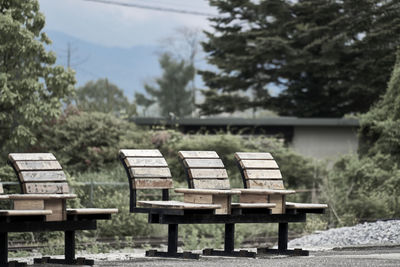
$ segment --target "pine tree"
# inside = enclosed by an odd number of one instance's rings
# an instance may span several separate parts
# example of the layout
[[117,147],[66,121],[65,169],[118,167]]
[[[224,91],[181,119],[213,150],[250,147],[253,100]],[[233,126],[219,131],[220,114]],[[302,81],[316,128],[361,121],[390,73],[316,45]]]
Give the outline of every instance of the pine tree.
[[62,105],[61,100],[66,100],[73,93],[75,80],[73,70],[66,71],[62,66],[55,66],[56,57],[54,53],[46,51],[45,46],[51,43],[50,39],[42,31],[45,24],[45,17],[39,10],[39,3],[35,0],[1,0],[0,5],[0,152],[5,153],[9,150],[17,151],[23,149],[25,145],[30,145],[36,142],[34,131],[44,120],[53,118],[60,114]]
[[[162,116],[167,117],[171,116],[182,117],[189,115],[193,111],[192,98],[192,92],[187,89],[189,83],[193,78],[195,71],[193,65],[187,65],[184,60],[176,61],[167,53],[161,55],[159,60],[163,73],[162,77],[156,79],[157,88],[148,84],[145,84],[145,90],[153,99],[149,99],[141,94],[136,93],[136,98],[141,100],[140,102],[136,101],[138,104],[143,103],[148,103],[150,104],[154,102],[158,104],[160,108],[160,112]],[[147,99],[147,102],[143,101]]]
[[[210,90],[205,92],[206,102],[200,106],[204,114],[213,114],[225,111],[229,112],[251,108],[265,108],[277,110],[279,114],[303,117],[339,117],[352,112],[365,112],[383,92],[394,64],[396,47],[400,44],[400,2],[392,0],[347,0],[343,1],[323,0],[302,0],[298,1],[270,0],[256,2],[249,0],[230,0],[224,1],[210,0],[211,4],[217,7],[222,16],[211,19],[215,31],[206,33],[209,40],[202,45],[209,54],[209,62],[218,68],[218,72],[202,71],[203,78]],[[277,95],[270,92],[280,87],[281,92]]]

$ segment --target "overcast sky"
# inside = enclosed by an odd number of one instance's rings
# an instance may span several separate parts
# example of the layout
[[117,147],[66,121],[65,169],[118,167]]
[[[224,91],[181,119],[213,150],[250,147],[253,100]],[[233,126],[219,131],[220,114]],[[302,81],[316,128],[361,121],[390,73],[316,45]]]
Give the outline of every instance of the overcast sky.
[[[176,28],[184,26],[192,28],[209,29],[209,23],[206,16],[168,12],[139,8],[114,5],[82,0],[39,0],[42,12],[46,15],[46,25],[45,30],[59,31],[80,39],[105,46],[114,47],[131,47],[135,45],[157,45],[159,41],[171,35]],[[102,0],[106,2],[123,3],[135,5],[149,6],[155,8],[172,9],[210,14],[217,14],[216,9],[209,6],[207,0]]]

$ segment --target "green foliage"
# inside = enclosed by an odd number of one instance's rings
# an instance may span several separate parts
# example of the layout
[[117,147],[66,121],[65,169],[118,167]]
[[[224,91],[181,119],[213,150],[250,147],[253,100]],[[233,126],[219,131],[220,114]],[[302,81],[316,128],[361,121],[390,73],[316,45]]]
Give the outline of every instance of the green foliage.
[[[400,16],[400,3],[396,0],[359,0],[356,4],[352,1],[310,0],[297,1],[281,0],[254,1],[248,0],[230,0],[224,1],[210,0],[210,4],[217,7],[221,16],[211,18],[214,31],[206,32],[208,40],[203,43],[204,50],[209,53],[208,62],[218,67],[217,71],[200,71],[209,90],[205,92],[205,103],[199,106],[204,114],[213,114],[251,108],[275,109],[281,115],[304,117],[339,117],[351,112],[366,112],[382,93],[390,75],[396,49],[399,44]],[[282,90],[278,96],[271,95],[270,91]]]
[[390,155],[393,162],[399,165],[400,161],[400,49],[397,54],[397,61],[394,67],[390,81],[389,81],[387,90],[380,101],[367,113],[361,117],[360,124],[360,154],[362,157],[367,156],[373,156],[379,153]]
[[136,108],[135,104],[129,102],[128,98],[125,96],[123,91],[114,84],[109,82],[108,79],[99,79],[96,81],[89,81],[83,86],[77,89],[76,93],[76,97],[74,99],[79,110],[91,112],[95,112],[110,113],[118,117],[131,117],[136,114]]
[[147,107],[155,101],[160,107],[162,116],[167,117],[171,116],[183,117],[189,115],[192,110],[192,93],[187,88],[189,83],[193,78],[195,74],[195,70],[193,65],[188,65],[184,60],[178,61],[174,60],[167,52],[161,55],[159,62],[164,72],[161,78],[156,79],[157,87],[145,84],[145,89],[152,99],[148,99],[142,94],[136,93],[136,99],[138,99],[137,103]]
[[348,155],[343,157],[337,162],[324,183],[322,191],[328,201],[328,203],[333,212],[332,216],[336,216],[332,220],[338,223],[347,225],[356,223],[360,220],[398,217],[400,213],[400,171],[397,165],[390,161],[390,155],[377,154],[372,157],[364,157],[360,159],[355,155]]
[[35,0],[28,1],[20,0],[1,0],[0,5],[0,121],[0,153],[3,158],[10,151],[19,151],[37,142],[33,131],[46,119],[53,118],[61,113],[62,100],[66,100],[73,92],[75,80],[72,70],[66,71],[62,66],[55,66],[56,56],[51,52],[46,51],[45,46],[52,42],[42,30],[45,24],[45,17],[39,10],[39,3]]
[[125,147],[149,147],[149,143],[144,142],[143,133],[133,124],[115,117],[110,114],[95,112],[81,112],[71,107],[65,111],[63,115],[59,119],[47,124],[43,125],[38,134],[39,146],[36,150],[53,152],[63,165],[71,172],[79,172],[91,170],[98,170],[102,167],[115,163],[119,149]]

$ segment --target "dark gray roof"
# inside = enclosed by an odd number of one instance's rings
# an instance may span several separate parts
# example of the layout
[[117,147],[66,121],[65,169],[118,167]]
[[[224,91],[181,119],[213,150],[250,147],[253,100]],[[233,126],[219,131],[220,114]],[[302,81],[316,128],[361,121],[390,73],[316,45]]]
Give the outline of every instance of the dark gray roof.
[[189,125],[196,126],[194,125],[203,126],[209,125],[212,126],[225,126],[223,125],[238,126],[327,126],[350,127],[358,127],[359,123],[358,119],[352,118],[307,118],[285,117],[257,118],[259,119],[243,118],[216,117],[210,118],[191,118],[169,119],[158,117],[136,117],[131,119],[134,122],[139,125],[173,125],[177,124],[182,126]]

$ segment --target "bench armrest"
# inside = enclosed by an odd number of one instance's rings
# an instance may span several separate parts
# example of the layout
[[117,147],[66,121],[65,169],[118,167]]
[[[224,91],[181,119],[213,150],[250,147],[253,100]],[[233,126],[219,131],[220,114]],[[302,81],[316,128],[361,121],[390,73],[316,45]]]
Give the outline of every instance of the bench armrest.
[[240,194],[252,194],[269,195],[273,195],[275,194],[280,195],[293,194],[297,192],[294,190],[283,190],[275,189],[277,190],[271,189],[236,189],[234,190],[238,190],[242,193]]
[[238,190],[226,190],[208,189],[195,189],[181,188],[177,188],[179,189],[175,189],[176,194],[177,193],[192,194],[198,194],[217,195],[238,195],[242,193]]
[[11,194],[13,195],[9,195],[9,199],[14,200],[30,200],[28,199],[37,200],[56,199],[72,199],[78,197],[74,194]]
[[0,200],[6,200],[7,199],[8,200],[9,199],[9,195],[0,195]]

